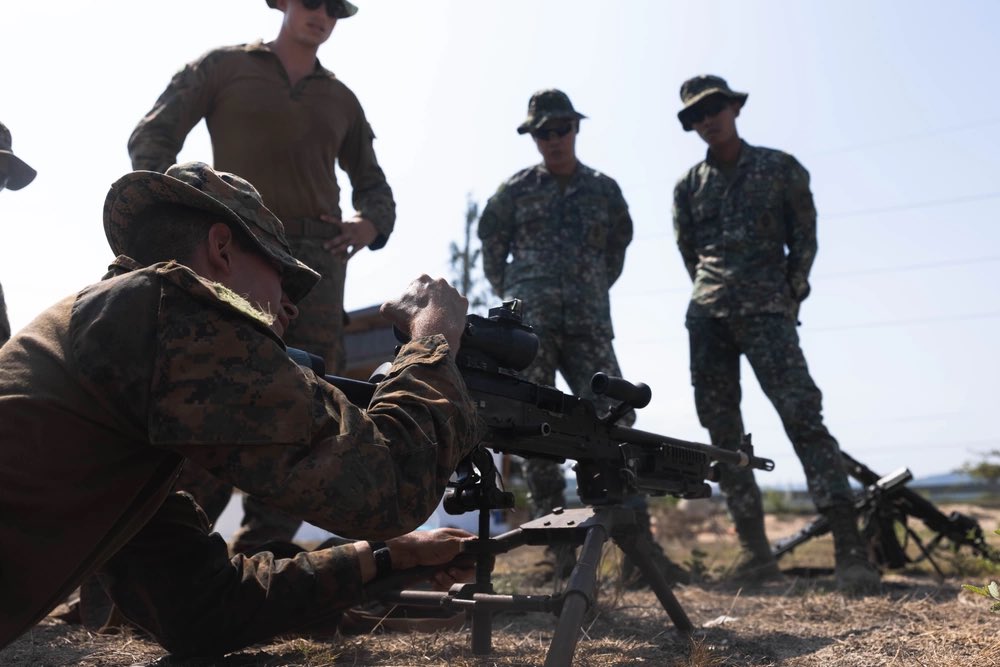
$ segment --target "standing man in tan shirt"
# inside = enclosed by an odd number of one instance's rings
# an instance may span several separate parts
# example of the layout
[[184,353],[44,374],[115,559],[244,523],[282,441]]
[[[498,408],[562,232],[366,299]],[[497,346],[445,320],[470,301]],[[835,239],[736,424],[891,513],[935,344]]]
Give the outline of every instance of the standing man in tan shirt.
[[[300,314],[284,337],[289,346],[305,349],[325,357],[330,373],[343,370],[343,300],[347,260],[365,246],[375,251],[385,245],[395,222],[395,202],[373,149],[374,134],[356,97],[334,74],[320,65],[317,49],[329,39],[338,20],[355,15],[357,7],[343,0],[265,0],[284,15],[275,40],[214,49],[180,70],[132,134],[127,145],[134,169],[163,172],[175,161],[189,131],[204,117],[211,137],[215,168],[237,174],[255,184],[268,208],[283,222],[293,254],[320,273],[323,279],[299,306]],[[246,518],[233,549],[242,550],[269,540],[291,540],[300,521],[280,516],[252,501],[245,502]],[[333,168],[337,161],[350,177],[355,215],[344,219],[339,206],[340,190]],[[203,500],[196,485],[204,476],[193,469],[178,485]]]

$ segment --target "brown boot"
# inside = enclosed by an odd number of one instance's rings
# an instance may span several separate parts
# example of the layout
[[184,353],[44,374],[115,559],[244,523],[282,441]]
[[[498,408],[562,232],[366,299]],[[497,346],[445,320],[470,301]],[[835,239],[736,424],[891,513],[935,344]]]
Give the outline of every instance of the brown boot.
[[858,531],[855,509],[850,505],[845,504],[831,507],[825,511],[833,535],[835,550],[835,579],[838,587],[842,592],[852,595],[865,595],[880,592],[880,575],[877,569],[869,562],[866,549]]
[[741,546],[741,552],[736,562],[730,570],[728,577],[746,583],[759,583],[780,578],[782,574],[772,553],[764,528],[763,514],[756,516],[742,517],[735,520],[735,525]]

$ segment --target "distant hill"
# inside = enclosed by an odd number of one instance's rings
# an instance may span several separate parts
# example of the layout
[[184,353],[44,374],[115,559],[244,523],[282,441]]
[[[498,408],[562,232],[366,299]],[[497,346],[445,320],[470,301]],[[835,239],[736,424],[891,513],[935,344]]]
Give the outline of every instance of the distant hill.
[[909,484],[910,487],[919,488],[927,488],[945,486],[977,485],[982,484],[982,480],[977,479],[963,472],[949,472],[916,479]]

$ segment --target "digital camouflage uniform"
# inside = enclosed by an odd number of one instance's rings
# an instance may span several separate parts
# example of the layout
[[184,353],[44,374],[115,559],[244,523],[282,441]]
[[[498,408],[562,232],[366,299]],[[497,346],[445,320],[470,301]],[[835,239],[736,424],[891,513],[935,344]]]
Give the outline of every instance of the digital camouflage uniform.
[[[20,190],[32,181],[36,175],[35,171],[12,152],[12,139],[11,134],[7,127],[0,122],[0,189]],[[11,332],[2,286],[0,286],[0,347],[10,338]]]
[[[204,117],[212,140],[215,168],[241,175],[256,186],[268,207],[283,221],[292,253],[321,274],[322,280],[299,305],[299,315],[285,334],[286,344],[323,356],[330,374],[342,372],[345,362],[343,337],[346,260],[332,256],[322,245],[339,233],[337,226],[318,219],[321,213],[340,219],[340,189],[333,166],[338,162],[351,179],[353,205],[360,215],[372,221],[379,235],[368,247],[374,251],[384,246],[395,224],[395,206],[392,193],[373,150],[374,134],[355,95],[317,60],[315,70],[292,87],[280,60],[268,44],[257,42],[212,50],[177,73],[154,106],[133,131],[128,146],[134,169],[163,171],[174,162],[189,131]],[[234,550],[244,550],[271,539],[290,540],[300,524],[299,518],[290,517],[246,497],[243,526],[234,541]],[[179,486],[207,503],[225,494],[210,477],[191,466],[185,468]],[[357,8],[342,7],[343,16],[353,15]]]
[[[61,602],[86,577],[96,571],[122,613],[176,654],[216,654],[329,619],[362,598],[360,564],[351,547],[327,549],[278,561],[268,553],[229,559],[222,539],[208,534],[206,520],[185,494],[169,494],[178,469],[186,458],[228,482],[335,533],[361,539],[385,539],[417,528],[436,507],[454,467],[476,441],[474,411],[443,336],[422,337],[404,345],[368,409],[359,409],[330,384],[291,361],[265,315],[228,289],[172,261],[139,269],[126,257],[117,258],[114,276],[88,287],[52,306],[0,349],[0,544],[19,545],[0,553],[0,648],[9,643]],[[315,283],[315,275],[289,255],[281,227],[246,183],[198,164],[176,166],[165,175],[135,172],[113,184],[105,206],[105,228],[113,250],[123,248],[130,224],[152,200],[207,209],[249,234],[259,251],[281,265],[285,292],[296,301]]]
[[[737,448],[745,431],[740,412],[740,355],[746,355],[764,391],[774,405],[803,466],[812,498],[820,510],[852,499],[837,443],[822,423],[821,394],[809,374],[796,331],[797,308],[809,292],[808,275],[817,251],[816,218],[807,171],[791,156],[780,151],[750,146],[744,141],[734,173],[728,178],[710,156],[690,170],[677,184],[674,195],[674,227],[680,252],[694,285],[687,316],[691,350],[691,371],[698,414],[714,445],[730,449]],[[735,519],[760,515],[760,492],[751,470],[724,466],[720,484]]]
[[[608,290],[622,271],[626,249],[632,237],[632,221],[616,181],[580,163],[563,193],[556,180],[542,164],[518,172],[501,186],[485,207],[478,225],[485,274],[496,293],[506,298],[516,297],[523,301],[523,321],[533,327],[539,339],[539,354],[523,375],[533,382],[554,386],[556,370],[561,372],[572,392],[595,400],[599,410],[610,410],[609,401],[590,392],[590,379],[599,370],[614,376],[621,375],[612,345],[613,333]],[[563,475],[558,463],[540,459],[527,459],[526,464],[535,517],[549,513],[553,507],[565,505]],[[634,423],[634,414],[630,413],[625,423]]]

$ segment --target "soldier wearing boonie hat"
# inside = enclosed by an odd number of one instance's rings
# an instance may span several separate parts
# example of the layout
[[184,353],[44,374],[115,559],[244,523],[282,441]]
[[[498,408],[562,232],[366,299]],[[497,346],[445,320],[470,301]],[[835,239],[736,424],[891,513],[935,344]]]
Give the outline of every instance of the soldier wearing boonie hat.
[[264,256],[281,268],[282,287],[294,304],[300,301],[320,279],[319,274],[292,256],[282,224],[264,204],[258,192],[250,183],[236,175],[213,170],[206,164],[197,161],[171,166],[165,173],[138,171],[127,174],[113,184],[105,203],[104,226],[108,242],[116,255],[130,255],[129,249],[135,242],[136,237],[150,233],[148,228],[135,229],[149,208],[167,203],[219,215],[219,220],[232,224]]
[[[346,0],[302,0],[302,3],[307,9],[314,10],[325,4],[326,13],[339,19],[351,17],[357,13],[358,9],[356,6]],[[272,8],[278,8],[277,0],[266,0],[267,5]]]
[[[12,150],[12,135],[6,126],[0,123],[0,189],[18,190],[29,184],[36,177],[36,171],[15,155]],[[11,332],[2,286],[0,286],[0,347],[10,338]]]
[[[879,587],[879,574],[871,565],[857,530],[853,501],[838,444],[822,422],[822,395],[809,373],[796,329],[800,305],[810,293],[808,277],[817,252],[815,207],[809,186],[809,174],[793,156],[777,150],[752,146],[740,138],[735,122],[749,95],[733,91],[722,77],[702,74],[685,81],[679,90],[683,107],[677,114],[684,131],[694,130],[708,146],[707,156],[680,179],[674,191],[674,227],[679,250],[694,285],[685,323],[689,331],[691,373],[697,412],[714,445],[734,450],[744,438],[740,405],[740,356],[746,356],[767,396],[775,406],[804,469],[814,504],[829,520],[834,539],[837,584],[847,592],[872,591]],[[722,464],[720,483],[741,544],[741,553],[731,573],[741,582],[775,578],[781,576],[765,533],[762,500],[753,472]]]
[[[368,408],[357,407],[324,379],[291,361],[271,313],[306,294],[319,277],[289,253],[282,226],[247,180],[189,162],[159,172],[133,171],[111,185],[104,208],[104,227],[116,253],[143,247],[149,266],[124,254],[115,259],[114,274],[50,306],[0,349],[0,543],[19,545],[0,553],[0,649],[21,635],[93,574],[122,614],[178,656],[218,656],[284,633],[336,627],[340,611],[363,600],[365,583],[386,571],[449,563],[473,535],[452,528],[407,535],[433,512],[456,465],[478,441],[475,413],[455,362],[469,302],[443,280],[420,276],[400,297],[383,304],[383,316],[410,336]],[[386,541],[375,558],[373,543],[362,541],[282,559],[272,554],[233,557],[189,494],[170,492],[184,460],[331,532]],[[432,575],[445,588],[470,573],[461,564]],[[46,535],[45,540],[25,540],[24,535]]]
[[[275,40],[213,49],[178,72],[130,137],[128,147],[133,169],[163,171],[175,161],[187,135],[198,121],[205,118],[212,138],[214,168],[243,176],[256,187],[267,207],[284,223],[286,237],[293,254],[324,277],[298,305],[299,313],[284,336],[289,345],[322,356],[330,373],[341,374],[346,364],[343,331],[345,322],[344,297],[348,260],[366,247],[374,251],[384,247],[393,231],[396,215],[393,194],[374,152],[375,134],[356,95],[317,59],[318,49],[329,40],[338,21],[355,15],[359,7],[344,0],[266,0],[267,5],[284,13]],[[245,519],[232,544],[236,551],[250,551],[263,542],[291,540],[301,522],[268,509],[255,499],[244,496]],[[334,166],[338,163],[350,177],[354,216],[340,211],[341,191]]]
[[576,111],[567,95],[562,91],[555,89],[548,89],[536,92],[530,98],[528,108],[527,117],[517,129],[519,135],[535,131],[539,129],[548,122],[558,120],[572,120],[577,121],[588,117]]
[[[543,162],[520,171],[503,183],[484,209],[477,228],[482,244],[484,272],[497,295],[522,299],[524,320],[539,336],[539,354],[524,374],[533,382],[554,386],[557,371],[561,373],[574,393],[592,398],[599,411],[611,410],[611,400],[591,393],[590,379],[597,370],[619,377],[621,373],[614,350],[609,289],[623,270],[626,250],[632,238],[632,221],[620,188],[612,178],[577,161],[575,148],[581,120],[587,117],[575,109],[568,95],[557,88],[535,91],[528,103],[527,116],[517,128],[519,134],[531,134]],[[563,470],[555,462],[530,458],[524,463],[535,518],[566,504]],[[644,498],[635,498],[642,535],[653,547],[649,552],[669,582],[687,579],[685,571],[669,561],[652,538]],[[572,548],[549,549],[550,570],[540,573],[542,577],[568,575],[576,559]],[[634,421],[634,412],[621,419],[628,426]]]
[[681,87],[680,94],[684,106],[677,114],[685,131],[691,131],[692,118],[699,117],[701,109],[695,109],[699,104],[713,96],[724,100],[738,102],[738,108],[742,108],[748,97],[748,93],[733,91],[725,80],[715,75],[700,75],[684,82]]

